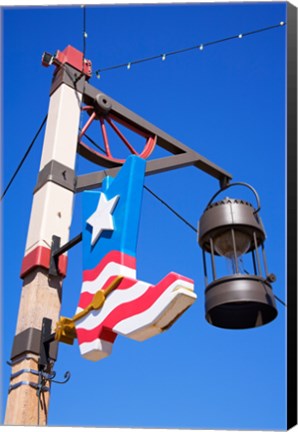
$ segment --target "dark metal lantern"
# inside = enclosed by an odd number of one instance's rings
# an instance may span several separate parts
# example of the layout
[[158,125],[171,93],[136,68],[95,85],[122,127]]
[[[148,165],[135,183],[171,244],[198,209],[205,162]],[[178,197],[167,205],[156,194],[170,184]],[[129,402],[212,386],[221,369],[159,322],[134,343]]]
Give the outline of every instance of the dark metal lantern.
[[[243,329],[261,326],[270,322],[276,318],[277,314],[274,295],[270,283],[275,281],[275,276],[268,273],[264,245],[266,235],[259,215],[260,205],[259,197],[254,189],[245,183],[234,183],[226,186],[215,194],[209,202],[199,222],[199,244],[203,251],[203,259],[206,289],[205,294],[205,308],[207,321],[214,326],[231,329]],[[257,199],[258,205],[257,210],[247,201],[237,199],[227,198],[213,203],[214,198],[221,192],[231,186],[240,185],[250,188],[254,193]],[[226,257],[231,265],[229,275],[225,269],[223,276],[218,276],[219,272],[223,273],[223,266],[221,262],[218,266],[218,257]],[[212,282],[208,282],[206,251],[211,258]],[[252,260],[251,265],[253,271],[248,272],[242,258],[247,255],[251,255]]]

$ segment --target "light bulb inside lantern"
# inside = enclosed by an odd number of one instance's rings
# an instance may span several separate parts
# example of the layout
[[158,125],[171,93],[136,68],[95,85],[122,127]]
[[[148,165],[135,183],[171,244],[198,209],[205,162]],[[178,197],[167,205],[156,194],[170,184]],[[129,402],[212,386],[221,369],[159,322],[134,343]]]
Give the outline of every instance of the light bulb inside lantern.
[[238,257],[244,254],[249,250],[251,243],[251,237],[247,233],[239,231],[234,229],[235,245],[235,249],[234,251],[232,231],[228,230],[214,238],[214,248],[217,254],[228,258],[232,258],[236,255]]
[[233,273],[240,273],[245,272],[241,258],[239,259],[240,256],[244,254],[249,250],[251,243],[251,239],[249,235],[243,232],[234,229],[235,247],[234,250],[232,230],[228,230],[214,238],[214,249],[216,253],[226,258],[228,266]]

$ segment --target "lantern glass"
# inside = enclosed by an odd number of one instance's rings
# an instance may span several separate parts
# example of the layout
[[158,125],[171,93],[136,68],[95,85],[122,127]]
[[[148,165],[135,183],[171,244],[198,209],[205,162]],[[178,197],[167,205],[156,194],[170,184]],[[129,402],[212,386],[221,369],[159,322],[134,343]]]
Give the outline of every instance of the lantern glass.
[[235,248],[233,243],[234,243],[232,234],[231,230],[227,230],[214,238],[214,248],[216,253],[227,258],[234,258],[236,254],[237,258],[238,257],[244,254],[250,249],[251,243],[251,238],[249,234],[242,232],[238,230],[234,230]]

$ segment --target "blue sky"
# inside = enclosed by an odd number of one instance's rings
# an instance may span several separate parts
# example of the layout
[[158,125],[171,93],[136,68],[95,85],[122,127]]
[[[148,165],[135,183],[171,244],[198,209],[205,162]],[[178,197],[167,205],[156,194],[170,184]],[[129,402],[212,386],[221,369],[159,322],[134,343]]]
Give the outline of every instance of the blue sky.
[[[49,426],[103,426],[223,429],[282,429],[286,428],[285,339],[285,307],[277,303],[279,317],[269,325],[252,330],[232,331],[212,327],[204,319],[204,284],[202,260],[195,233],[144,190],[143,206],[138,246],[137,267],[139,279],[156,283],[172,270],[194,279],[198,300],[168,332],[142,343],[119,337],[109,358],[93,364],[80,356],[78,347],[60,344],[58,361],[55,366],[58,378],[70,369],[72,377],[64,387],[53,384],[49,416]],[[286,27],[276,29],[167,58],[104,73],[99,80],[92,76],[90,83],[230,172],[235,180],[251,183],[261,195],[261,215],[267,234],[266,248],[269,270],[278,276],[273,288],[279,298],[286,300],[285,255],[285,79]],[[87,7],[87,58],[92,60],[94,70],[251,31],[286,21],[286,3],[265,3]],[[81,7],[16,7],[3,9],[3,187],[7,184],[47,112],[53,69],[40,66],[43,51],[63,50],[69,44],[82,50],[83,13]],[[4,200],[3,209],[3,360],[9,360],[15,328],[22,283],[19,274],[24,251],[33,191],[37,177],[42,146],[41,136]],[[171,205],[195,226],[209,200],[218,188],[217,181],[197,169],[190,167],[146,178],[146,185]],[[73,316],[81,288],[81,246],[69,252],[68,274],[64,283],[62,315]],[[81,230],[81,198],[78,194],[75,205],[71,235],[75,237]],[[3,410],[9,383],[10,368],[3,363]],[[77,168],[79,173],[95,171],[96,167],[78,157]],[[250,191],[233,188],[229,195],[255,201]]]

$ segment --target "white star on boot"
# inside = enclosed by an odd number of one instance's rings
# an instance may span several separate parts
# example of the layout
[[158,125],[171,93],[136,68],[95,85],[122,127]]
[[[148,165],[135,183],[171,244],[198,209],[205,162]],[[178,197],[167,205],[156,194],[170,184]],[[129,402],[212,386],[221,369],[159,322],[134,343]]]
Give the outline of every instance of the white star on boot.
[[120,196],[119,194],[108,201],[104,193],[101,193],[100,196],[96,211],[88,218],[86,222],[92,227],[92,235],[91,244],[92,246],[96,243],[100,236],[103,231],[108,230],[114,230],[114,224],[112,214]]

